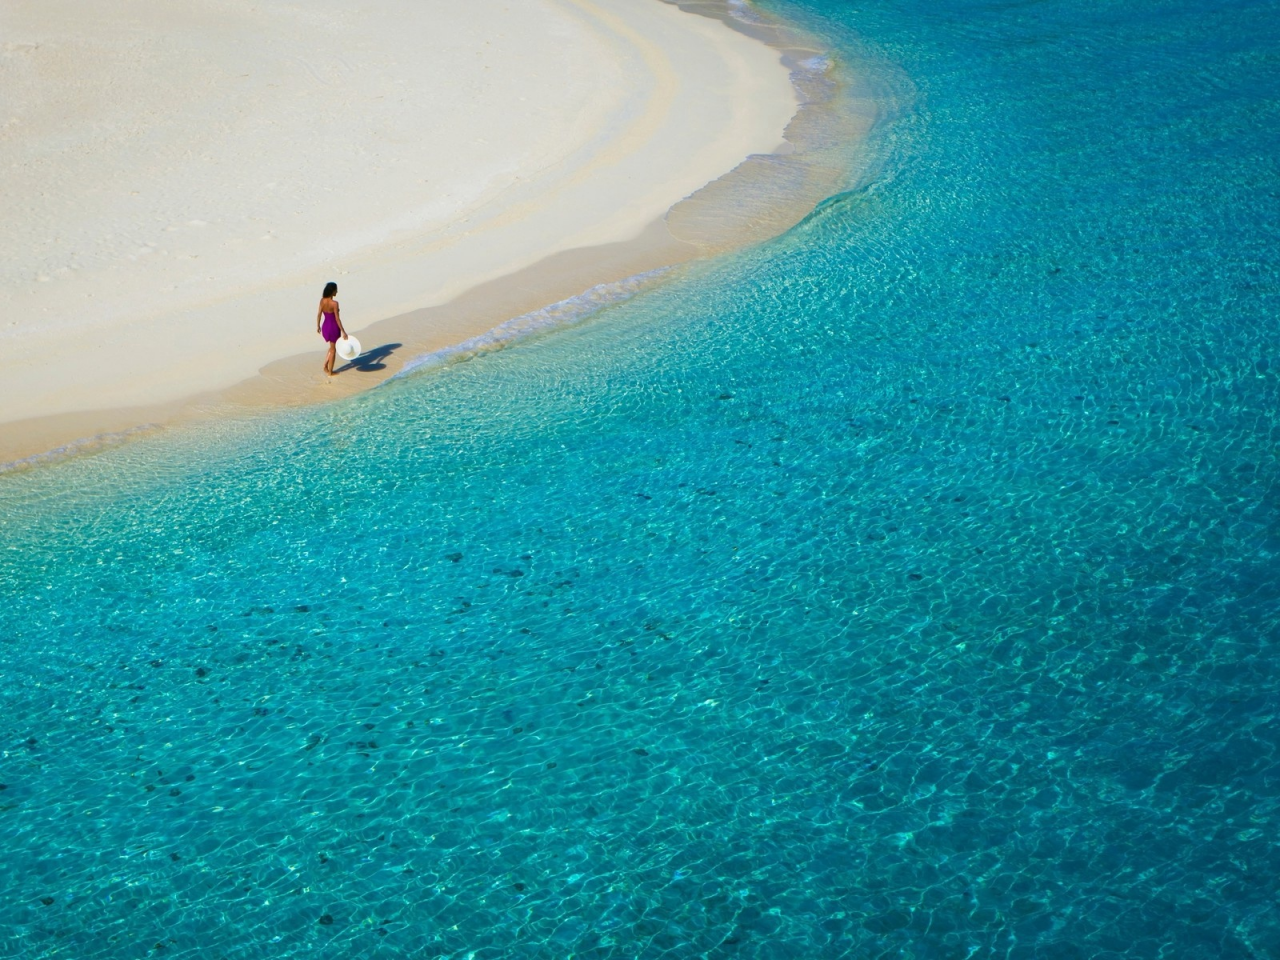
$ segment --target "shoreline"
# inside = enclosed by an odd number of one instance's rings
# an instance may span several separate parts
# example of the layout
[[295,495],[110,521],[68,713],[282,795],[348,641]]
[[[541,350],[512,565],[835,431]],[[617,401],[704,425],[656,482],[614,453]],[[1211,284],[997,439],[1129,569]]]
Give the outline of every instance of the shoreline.
[[[631,239],[583,246],[553,253],[528,266],[474,284],[446,302],[405,311],[353,330],[366,350],[356,361],[342,365],[333,379],[318,377],[323,352],[315,348],[263,364],[257,373],[230,386],[194,393],[179,400],[38,416],[7,422],[0,431],[0,474],[110,447],[181,423],[256,414],[340,400],[372,388],[428,361],[447,362],[557,326],[548,318],[564,301],[578,301],[583,313],[595,312],[591,297],[623,298],[672,275],[682,265],[761,242],[787,230],[858,173],[857,149],[883,106],[855,90],[853,82],[816,42],[789,25],[755,15],[743,20],[724,0],[662,0],[686,13],[714,20],[775,50],[788,70],[797,103],[778,152],[748,155],[734,169],[678,201]],[[536,313],[543,318],[539,323],[517,323]]]

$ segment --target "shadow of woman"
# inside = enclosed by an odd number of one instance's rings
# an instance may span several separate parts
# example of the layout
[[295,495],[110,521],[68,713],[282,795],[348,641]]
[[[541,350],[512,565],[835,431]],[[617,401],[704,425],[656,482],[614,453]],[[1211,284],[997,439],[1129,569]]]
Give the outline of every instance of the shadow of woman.
[[385,360],[397,349],[404,345],[400,343],[388,343],[365,351],[341,367],[335,370],[335,374],[354,369],[361,372],[373,372],[380,371],[386,368]]

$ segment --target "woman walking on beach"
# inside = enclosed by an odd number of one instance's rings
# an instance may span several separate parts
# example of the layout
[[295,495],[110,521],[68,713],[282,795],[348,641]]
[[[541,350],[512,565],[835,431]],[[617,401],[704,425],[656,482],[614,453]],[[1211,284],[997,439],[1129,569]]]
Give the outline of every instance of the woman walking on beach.
[[328,344],[328,350],[323,369],[328,376],[334,376],[334,365],[336,350],[336,342],[340,335],[345,340],[348,336],[341,322],[339,305],[335,298],[338,288],[336,283],[328,282],[324,288],[317,315],[317,331]]

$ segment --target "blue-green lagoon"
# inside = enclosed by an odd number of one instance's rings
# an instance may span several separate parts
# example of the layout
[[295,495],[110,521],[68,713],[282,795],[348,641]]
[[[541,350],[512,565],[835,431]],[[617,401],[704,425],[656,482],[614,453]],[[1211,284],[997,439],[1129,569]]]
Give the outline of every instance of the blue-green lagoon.
[[778,0],[765,9],[813,32],[898,106],[873,132],[868,171],[781,238],[687,269],[571,328],[413,374],[336,406],[179,430],[0,478],[0,920],[0,956],[19,958],[263,957],[476,958],[1268,958],[1280,956],[1280,498],[1279,494],[1280,9],[1275,0],[1021,3]]

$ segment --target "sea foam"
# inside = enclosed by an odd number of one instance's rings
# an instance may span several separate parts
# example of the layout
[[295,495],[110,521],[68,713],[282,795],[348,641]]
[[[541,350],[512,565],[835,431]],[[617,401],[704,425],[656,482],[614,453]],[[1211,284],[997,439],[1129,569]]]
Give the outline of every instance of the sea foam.
[[657,280],[671,272],[675,268],[663,267],[621,280],[595,285],[582,293],[505,321],[485,333],[462,342],[410,359],[393,379],[404,377],[417,371],[471,358],[475,355],[504,347],[515,341],[550,330],[580,323],[605,308],[629,300]]

